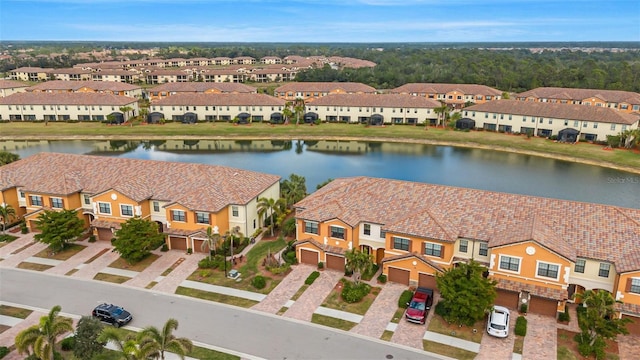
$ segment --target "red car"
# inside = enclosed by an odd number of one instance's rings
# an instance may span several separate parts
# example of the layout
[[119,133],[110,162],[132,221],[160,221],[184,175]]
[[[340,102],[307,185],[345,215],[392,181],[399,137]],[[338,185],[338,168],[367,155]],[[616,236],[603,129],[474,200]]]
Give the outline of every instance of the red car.
[[420,324],[425,324],[429,309],[431,308],[433,300],[433,290],[428,288],[418,287],[414,293],[410,303],[406,304],[408,305],[407,309],[405,313],[405,317],[407,321]]

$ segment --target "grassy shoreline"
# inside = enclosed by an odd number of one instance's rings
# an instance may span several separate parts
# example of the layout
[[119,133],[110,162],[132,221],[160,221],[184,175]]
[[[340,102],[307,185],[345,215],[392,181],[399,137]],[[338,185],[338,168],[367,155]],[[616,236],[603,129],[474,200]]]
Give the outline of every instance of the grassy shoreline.
[[248,125],[234,125],[226,123],[201,123],[194,125],[171,123],[160,125],[110,126],[98,123],[50,123],[46,126],[42,123],[0,123],[0,141],[63,140],[126,140],[135,141],[176,139],[185,140],[222,140],[226,139],[245,140],[324,140],[393,142],[462,147],[500,151],[557,159],[566,161],[611,168],[640,175],[640,152],[622,149],[607,149],[603,146],[587,143],[567,144],[555,142],[547,139],[482,131],[463,132],[431,127],[400,125],[389,125],[381,127],[369,127],[353,124],[322,124],[318,126],[302,125],[280,125],[274,126],[264,123],[256,123]]

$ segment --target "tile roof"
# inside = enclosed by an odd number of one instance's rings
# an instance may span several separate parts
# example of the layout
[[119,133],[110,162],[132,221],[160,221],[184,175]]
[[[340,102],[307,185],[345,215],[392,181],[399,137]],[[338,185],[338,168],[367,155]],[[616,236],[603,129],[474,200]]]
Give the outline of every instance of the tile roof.
[[564,300],[568,298],[568,290],[556,289],[512,280],[508,280],[503,278],[492,277],[491,279],[497,281],[496,288],[515,292],[526,291],[533,295],[556,300]]
[[183,106],[246,106],[284,106],[286,101],[269,95],[256,93],[239,93],[235,94],[223,93],[219,94],[213,93],[180,93],[157,100],[153,102],[153,106],[170,106],[174,105]]
[[416,260],[424,263],[442,273],[444,270],[442,267],[426,258],[415,253],[405,253],[407,254],[392,255],[394,256],[387,257],[382,260],[382,263],[386,263],[401,260],[408,259],[412,258]]
[[141,89],[141,87],[139,86],[126,83],[109,81],[71,81],[55,80],[53,81],[49,81],[37,84],[26,89],[28,91],[66,90],[77,91],[83,88],[88,88],[97,91],[107,90],[114,91],[129,91]]
[[441,106],[440,102],[435,100],[422,97],[413,96],[405,94],[329,94],[329,95],[314,99],[308,103],[308,106],[335,106],[356,107],[360,106],[365,107],[386,107],[409,108],[435,108]]
[[413,94],[411,93],[426,94],[442,94],[454,91],[459,91],[465,94],[482,95],[490,95],[494,96],[503,94],[502,92],[496,89],[484,85],[472,84],[458,84],[436,83],[408,83],[388,91],[391,93],[406,93]]
[[279,176],[221,166],[200,164],[143,160],[70,154],[46,153],[39,153],[13,163],[0,167],[0,190],[18,186],[28,192],[64,195],[80,192],[91,194],[98,194],[112,189],[120,192],[136,201],[142,201],[150,198],[177,203],[193,210],[216,212],[231,204],[246,204],[255,198],[268,188],[280,180]]
[[608,102],[615,103],[619,103],[640,104],[640,93],[617,90],[587,89],[554,87],[540,87],[517,94],[516,97],[528,98],[528,97],[565,100],[582,100],[595,97]]
[[375,88],[365,84],[352,82],[292,82],[279,87],[274,90],[276,92],[328,92],[335,91],[339,89],[349,93],[357,92],[374,93],[377,91]]
[[0,89],[4,89],[21,88],[26,88],[29,86],[25,84],[18,81],[10,80],[0,80]]
[[90,93],[74,92],[56,93],[34,92],[23,92],[13,94],[0,99],[0,105],[89,105],[122,106],[137,102],[135,98],[125,96],[103,93]]
[[418,237],[451,241],[457,237],[487,241],[490,248],[527,241],[535,241],[547,248],[573,261],[578,257],[597,259],[614,263],[618,272],[640,270],[640,210],[613,206],[480,190],[368,177],[338,178],[295,205],[297,218],[321,222],[338,218],[354,228],[364,221],[381,225],[385,231],[391,230]]
[[625,124],[630,125],[640,121],[640,115],[622,112],[614,109],[603,107],[574,104],[550,103],[510,100],[497,100],[467,107],[464,111],[472,111],[519,115],[561,119],[588,121],[607,123]]
[[224,93],[257,93],[257,88],[239,83],[224,83],[202,82],[177,82],[175,83],[166,83],[149,89],[149,92],[160,92],[164,91],[169,92],[205,92],[211,90],[218,90]]

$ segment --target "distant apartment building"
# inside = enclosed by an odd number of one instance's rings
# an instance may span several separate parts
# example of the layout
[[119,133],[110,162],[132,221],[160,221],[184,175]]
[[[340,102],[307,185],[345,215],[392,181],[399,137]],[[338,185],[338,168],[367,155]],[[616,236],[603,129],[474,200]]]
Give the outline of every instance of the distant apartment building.
[[502,98],[502,92],[498,90],[484,85],[470,84],[423,83],[409,83],[390,90],[387,93],[411,94],[409,95],[424,97],[442,102],[453,109],[460,109],[469,104],[479,104],[494,100],[498,100]]
[[640,93],[616,90],[588,89],[549,87],[540,87],[517,94],[514,99],[524,101],[550,103],[575,104],[599,107],[603,107],[615,109],[627,113],[640,112]]
[[294,82],[280,86],[274,90],[274,95],[279,98],[289,101],[293,101],[301,99],[307,102],[332,94],[376,94],[377,90],[370,86],[361,83],[347,82]]

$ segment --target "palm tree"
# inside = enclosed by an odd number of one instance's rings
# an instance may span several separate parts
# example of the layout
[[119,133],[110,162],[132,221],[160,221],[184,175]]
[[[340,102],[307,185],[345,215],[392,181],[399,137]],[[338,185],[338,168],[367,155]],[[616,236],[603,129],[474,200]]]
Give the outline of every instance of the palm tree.
[[126,334],[122,329],[111,327],[105,327],[97,339],[98,342],[105,343],[113,343],[122,354],[123,358],[127,360],[146,360],[157,354],[157,348],[151,341],[147,341],[141,344],[134,334]]
[[283,109],[282,114],[284,118],[284,123],[285,125],[289,124],[289,122],[290,118],[294,115],[291,109],[292,104],[291,103],[290,101],[287,101]]
[[441,119],[444,125],[444,119],[446,119],[446,114],[449,108],[448,107],[444,102],[441,102],[441,106],[434,108],[434,111],[437,115],[438,113],[438,118],[437,125],[440,125]]
[[133,108],[129,106],[123,106],[118,109],[123,112],[125,116],[125,122],[129,121],[128,120],[128,113],[133,110]]
[[211,260],[211,251],[217,251],[218,246],[219,246],[222,239],[222,238],[218,231],[217,227],[213,228],[212,227],[208,227],[206,232],[207,236],[207,241],[202,242],[202,250],[204,251],[205,247],[207,247],[209,251],[209,260]]
[[1,205],[0,203],[0,219],[2,220],[3,230],[3,234],[6,234],[6,228],[10,221],[15,220],[17,216],[15,208],[11,205],[2,203]]
[[284,180],[281,185],[281,190],[282,196],[285,200],[285,204],[287,208],[297,202],[301,200],[307,195],[306,182],[305,177],[294,174],[291,174],[289,178]]
[[178,321],[172,318],[167,320],[161,331],[151,325],[140,332],[138,336],[138,341],[141,347],[149,346],[156,349],[156,352],[150,357],[165,360],[165,350],[176,354],[182,359],[184,359],[185,355],[190,352],[193,346],[191,341],[186,338],[178,338],[173,335],[173,331],[178,329]]
[[58,337],[68,332],[73,332],[72,319],[57,316],[61,309],[60,305],[56,305],[50,311],[48,315],[41,317],[38,325],[34,325],[22,331],[16,336],[15,341],[16,348],[19,354],[25,354],[29,355],[29,348],[33,349],[33,354],[42,360],[54,360],[55,347]]
[[274,235],[274,229],[275,225],[274,218],[274,214],[279,215],[281,207],[280,205],[285,200],[281,199],[275,200],[272,198],[263,198],[258,199],[257,209],[258,211],[258,215],[262,220],[268,213],[270,220],[270,231],[272,238]]
[[294,107],[294,112],[296,116],[296,125],[299,125],[300,115],[304,113],[305,108],[305,104],[303,99],[296,99]]
[[357,249],[353,249],[345,253],[346,262],[345,266],[347,270],[352,271],[354,275],[354,280],[355,284],[358,284],[360,280],[362,274],[370,271],[373,266],[373,259],[372,255],[361,251]]

